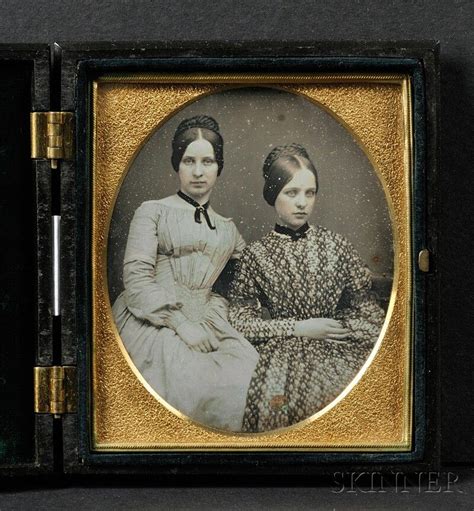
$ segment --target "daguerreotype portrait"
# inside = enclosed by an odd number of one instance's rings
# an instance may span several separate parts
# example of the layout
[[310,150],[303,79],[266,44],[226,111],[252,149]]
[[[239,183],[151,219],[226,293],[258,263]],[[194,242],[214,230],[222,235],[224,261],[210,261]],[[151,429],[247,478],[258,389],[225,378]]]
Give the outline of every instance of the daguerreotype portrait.
[[[300,96],[272,89],[236,89],[203,98],[184,108],[153,134],[129,169],[116,202],[109,237],[109,291],[118,332],[137,370],[160,397],[183,414],[205,425],[232,431],[260,432],[290,426],[317,413],[338,396],[362,367],[380,334],[387,304],[375,299],[372,275],[391,284],[393,262],[390,218],[382,187],[370,162],[349,132],[327,112]],[[221,277],[228,289],[215,288]],[[360,245],[357,251],[348,237]]]
[[410,445],[410,390],[409,235],[410,130],[409,87],[403,76],[367,77],[227,77],[193,78],[108,76],[98,80],[94,87],[93,262],[94,273],[93,422],[95,449],[296,448],[322,449],[408,449]]

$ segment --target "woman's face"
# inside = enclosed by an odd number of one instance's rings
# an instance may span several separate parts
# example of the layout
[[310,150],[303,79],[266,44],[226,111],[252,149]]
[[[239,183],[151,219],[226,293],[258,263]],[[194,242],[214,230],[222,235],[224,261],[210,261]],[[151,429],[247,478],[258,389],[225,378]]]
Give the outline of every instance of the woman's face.
[[276,199],[275,204],[275,209],[278,217],[281,224],[294,230],[296,230],[307,222],[312,212],[314,206],[316,193],[316,182],[314,174],[305,167],[295,173],[293,179],[283,187]]
[[207,202],[217,179],[218,171],[218,164],[215,158],[214,150],[210,142],[204,139],[199,139],[190,143],[187,147],[180,162],[178,173],[181,191],[198,202]]

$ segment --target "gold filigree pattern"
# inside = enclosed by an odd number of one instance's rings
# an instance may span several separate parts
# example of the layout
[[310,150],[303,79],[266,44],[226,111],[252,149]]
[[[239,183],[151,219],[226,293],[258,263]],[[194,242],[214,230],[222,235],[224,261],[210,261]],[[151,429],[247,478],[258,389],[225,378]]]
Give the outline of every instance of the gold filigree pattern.
[[[178,449],[263,450],[290,449],[294,450],[405,451],[411,448],[411,310],[410,215],[411,131],[409,81],[402,76],[335,76],[300,80],[295,77],[261,77],[222,75],[215,82],[208,76],[179,81],[179,75],[160,83],[159,76],[135,76],[128,80],[126,76],[109,76],[94,83],[94,112],[92,252],[93,290],[92,400],[93,450],[149,450]],[[395,248],[395,276],[388,314],[376,349],[351,385],[329,406],[314,416],[290,428],[256,434],[238,434],[218,431],[196,424],[163,402],[146,383],[133,365],[121,342],[113,322],[107,290],[107,236],[114,203],[124,177],[135,156],[157,127],[190,101],[232,87],[249,85],[256,86],[260,83],[301,95],[323,107],[345,125],[358,140],[377,171],[385,191],[392,219]]]

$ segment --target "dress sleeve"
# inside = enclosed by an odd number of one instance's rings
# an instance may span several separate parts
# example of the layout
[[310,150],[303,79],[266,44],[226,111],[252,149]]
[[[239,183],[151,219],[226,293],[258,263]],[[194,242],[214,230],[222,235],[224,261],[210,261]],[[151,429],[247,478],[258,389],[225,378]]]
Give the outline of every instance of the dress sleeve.
[[238,230],[236,226],[232,223],[234,242],[232,254],[226,264],[213,286],[213,291],[228,299],[231,285],[234,279],[238,262],[246,245],[245,241]]
[[234,250],[231,256],[231,259],[240,259],[242,255],[242,253],[246,246],[246,243],[244,239],[237,228],[236,226],[235,229],[235,237]]
[[262,302],[264,298],[261,290],[254,277],[256,271],[258,270],[253,262],[252,254],[249,249],[245,249],[237,266],[237,270],[236,275],[231,287],[229,299],[230,300],[229,319],[233,327],[242,333],[249,341],[258,342],[267,340],[277,337],[289,337],[293,335],[295,324],[294,318],[275,320],[277,319],[262,319]]
[[347,329],[351,330],[351,339],[371,344],[375,343],[380,333],[385,317],[385,312],[379,305],[375,299],[371,291],[372,285],[372,279],[371,272],[363,262],[356,251],[349,242],[346,241],[343,252],[343,272],[345,280],[345,289],[336,313],[336,319],[340,320]]
[[173,318],[174,311],[179,311],[182,305],[177,302],[174,286],[164,286],[157,283],[155,279],[155,267],[157,259],[158,239],[157,232],[159,216],[156,204],[150,203],[143,203],[136,211],[131,224],[125,254],[123,276],[125,290],[124,297],[126,306],[135,317],[147,321],[156,326],[169,326]]

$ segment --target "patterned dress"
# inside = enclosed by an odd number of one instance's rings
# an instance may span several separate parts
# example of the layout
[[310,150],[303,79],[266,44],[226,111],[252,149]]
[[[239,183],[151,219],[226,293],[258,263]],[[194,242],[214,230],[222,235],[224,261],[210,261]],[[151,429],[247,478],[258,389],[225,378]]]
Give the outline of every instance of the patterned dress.
[[[231,290],[230,322],[259,350],[260,358],[250,385],[243,428],[247,432],[261,432],[289,426],[310,417],[336,398],[355,376],[366,360],[380,333],[385,314],[371,295],[371,274],[354,249],[345,238],[322,227],[310,227],[302,239],[293,240],[290,236],[273,231],[245,249],[240,260],[240,266]],[[318,317],[336,319],[351,331],[350,337],[343,341],[319,340],[293,336],[295,321]]]
[[[212,286],[229,259],[239,257],[245,244],[233,222],[209,210],[209,215],[216,230],[210,230],[205,221],[199,224],[194,221],[195,208],[183,202],[183,207],[172,206],[163,201],[147,201],[137,209],[131,224],[124,260],[124,290],[114,303],[113,313],[120,336],[134,364],[149,385],[168,403],[185,415],[208,426],[235,431],[241,430],[249,383],[258,359],[258,352],[227,321],[228,305],[225,299],[212,291]],[[181,340],[172,327],[178,311],[206,331],[214,351],[207,353],[193,351]]]

